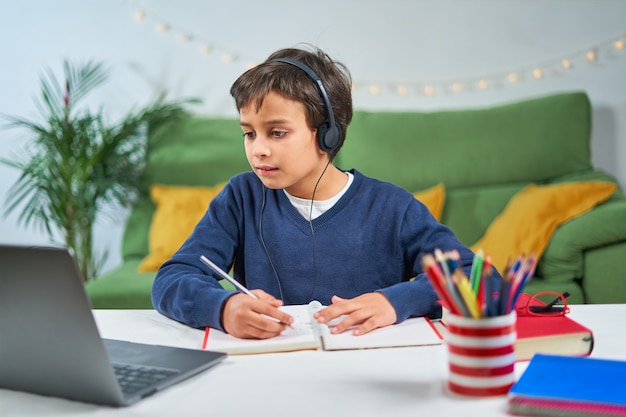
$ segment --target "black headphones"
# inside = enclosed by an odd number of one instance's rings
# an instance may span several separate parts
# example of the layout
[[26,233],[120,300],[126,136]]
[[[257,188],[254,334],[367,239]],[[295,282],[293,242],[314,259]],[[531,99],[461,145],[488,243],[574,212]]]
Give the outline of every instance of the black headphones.
[[299,61],[288,58],[277,58],[269,62],[283,62],[295,66],[307,74],[317,85],[326,107],[329,121],[321,124],[317,129],[317,139],[318,145],[324,152],[333,152],[339,145],[341,141],[341,128],[335,121],[331,103],[325,88],[324,87],[321,79],[310,67]]

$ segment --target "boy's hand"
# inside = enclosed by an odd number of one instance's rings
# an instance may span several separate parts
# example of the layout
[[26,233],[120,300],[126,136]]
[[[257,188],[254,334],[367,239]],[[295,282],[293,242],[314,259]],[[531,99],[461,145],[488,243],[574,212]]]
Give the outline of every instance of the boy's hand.
[[227,333],[240,338],[249,338],[264,339],[273,337],[278,335],[284,330],[286,326],[293,323],[293,317],[278,309],[284,303],[261,290],[254,290],[252,291],[258,298],[254,298],[242,293],[236,294],[227,299],[222,314],[222,324]]
[[350,328],[359,326],[351,332],[355,335],[364,334],[378,328],[396,323],[397,318],[395,310],[391,304],[382,293],[374,292],[361,295],[351,299],[344,299],[337,296],[333,296],[331,305],[315,313],[314,318],[321,323],[327,323],[336,318],[345,315],[346,317],[338,324],[330,329],[332,334],[336,334],[341,333]]

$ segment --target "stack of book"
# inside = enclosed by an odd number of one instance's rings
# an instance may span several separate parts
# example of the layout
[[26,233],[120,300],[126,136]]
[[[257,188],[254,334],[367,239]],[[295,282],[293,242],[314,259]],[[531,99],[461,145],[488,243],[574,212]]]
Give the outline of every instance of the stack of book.
[[626,362],[622,361],[571,356],[549,355],[538,354],[533,357],[524,373],[509,391],[508,406],[509,412],[514,415],[575,417],[580,416],[626,416]]

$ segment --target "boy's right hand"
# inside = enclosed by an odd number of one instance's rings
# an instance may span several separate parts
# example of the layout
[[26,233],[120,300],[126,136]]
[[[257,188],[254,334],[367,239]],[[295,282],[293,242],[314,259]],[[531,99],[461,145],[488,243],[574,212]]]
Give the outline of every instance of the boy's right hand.
[[[283,305],[282,301],[261,290],[251,290],[258,297],[258,299],[242,293],[238,293],[227,299],[222,314],[222,324],[226,332],[238,338],[246,338],[265,339],[277,336],[283,332],[286,326],[293,324],[293,318],[277,308]],[[275,318],[277,321],[270,319]]]

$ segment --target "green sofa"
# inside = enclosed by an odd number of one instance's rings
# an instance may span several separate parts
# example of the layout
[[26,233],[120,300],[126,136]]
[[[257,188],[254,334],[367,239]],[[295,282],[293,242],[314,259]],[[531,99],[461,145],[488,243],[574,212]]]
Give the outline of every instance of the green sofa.
[[[414,193],[443,182],[446,192],[441,222],[451,227],[466,246],[475,243],[516,193],[530,183],[545,184],[572,181],[597,180],[615,182],[614,178],[592,167],[590,153],[591,109],[589,100],[584,92],[567,92],[486,108],[423,112],[356,112],[349,128],[345,144],[334,163],[344,169],[355,168],[367,175],[395,183]],[[213,186],[248,168],[237,119],[193,117],[163,129],[151,137],[142,196],[136,203],[129,216],[122,244],[123,265],[88,283],[87,290],[94,308],[151,308],[150,292],[155,273],[139,273],[136,268],[148,251],[148,235],[154,206],[148,192],[151,184]],[[626,199],[619,188],[609,200],[557,228],[538,263],[536,273],[527,290],[531,292],[541,290],[570,291],[572,303],[626,303],[626,277],[621,271],[621,264],[626,258]]]

